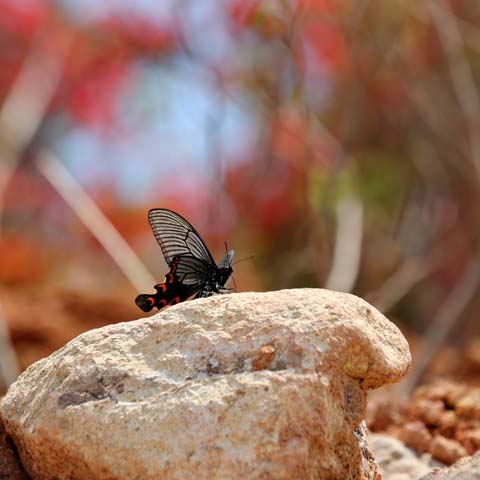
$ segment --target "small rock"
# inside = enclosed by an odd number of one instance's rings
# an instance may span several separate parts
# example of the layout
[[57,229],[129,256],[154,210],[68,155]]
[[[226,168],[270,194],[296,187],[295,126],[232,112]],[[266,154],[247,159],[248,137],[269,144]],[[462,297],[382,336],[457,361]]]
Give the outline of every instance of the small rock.
[[[448,385],[448,390],[443,400],[447,406],[451,408],[455,408],[459,400],[465,395],[468,390],[468,386],[461,384],[457,384],[450,382],[446,383]],[[442,381],[439,381],[440,384],[446,384]]]
[[[378,433],[386,433],[399,439],[409,446],[420,452],[430,453],[445,463],[453,463],[463,456],[475,453],[480,447],[480,420],[478,416],[478,406],[475,402],[478,394],[478,387],[438,379],[433,382],[417,388],[410,399],[406,401],[396,401],[390,400],[390,404],[383,402],[369,402],[369,425],[372,430]],[[425,450],[429,432],[432,440]],[[388,415],[382,412],[387,405]],[[454,443],[444,442],[452,439]]]
[[371,448],[381,471],[384,480],[410,480],[417,479],[431,471],[433,467],[429,465],[427,461],[417,456],[414,451],[408,448],[400,441],[388,435],[382,434],[369,433],[369,439]]
[[449,464],[453,463],[464,457],[468,455],[468,453],[464,447],[457,441],[452,439],[448,439],[440,435],[438,435],[433,438],[430,449],[431,452],[434,457],[444,463]]
[[273,345],[264,345],[260,350],[258,354],[252,361],[252,370],[256,371],[263,370],[269,368],[275,356],[276,351]]
[[460,416],[473,418],[480,419],[480,388],[476,388],[471,390],[463,396],[459,398],[455,406],[456,413]]
[[81,335],[47,358],[34,364],[11,386],[0,407],[7,431],[13,438],[27,471],[36,479],[78,480],[223,479],[303,479],[326,478],[331,480],[376,479],[379,474],[364,439],[361,423],[365,416],[366,390],[399,380],[409,368],[410,356],[407,342],[396,326],[363,300],[351,295],[315,289],[300,289],[274,292],[221,295],[178,304],[149,318],[111,325]]
[[457,394],[459,390],[458,385],[446,380],[437,380],[437,382],[419,386],[414,392],[413,395],[413,399],[421,399],[438,400],[445,401],[449,396]]
[[472,455],[480,449],[480,425],[475,428],[470,428],[465,430],[458,428],[454,438],[463,445],[466,449],[469,455]]
[[409,410],[409,413],[412,419],[418,419],[425,423],[426,425],[431,426],[440,426],[442,417],[445,411],[444,403],[440,400],[420,399],[414,403]]
[[450,467],[441,469],[435,469],[427,475],[421,478],[421,480],[480,480],[480,452],[479,452],[473,456],[462,459]]
[[429,431],[422,422],[418,421],[413,421],[415,422],[410,422],[404,425],[402,430],[399,433],[399,439],[406,445],[421,453],[427,452],[429,450],[431,441],[432,441],[432,436]]

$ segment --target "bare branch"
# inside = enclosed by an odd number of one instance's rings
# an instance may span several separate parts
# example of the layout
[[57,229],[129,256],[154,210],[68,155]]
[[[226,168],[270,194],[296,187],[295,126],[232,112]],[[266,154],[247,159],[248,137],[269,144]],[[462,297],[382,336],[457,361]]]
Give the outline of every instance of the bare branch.
[[421,379],[428,367],[432,359],[448,336],[459,317],[476,292],[480,283],[480,252],[476,256],[465,270],[460,280],[441,306],[436,316],[425,333],[425,342],[421,350],[416,357],[413,370],[405,382],[401,384],[403,392],[408,395],[410,394]]
[[17,359],[15,350],[12,344],[2,309],[0,309],[0,373],[3,385],[7,389],[16,379],[20,372],[20,368]]
[[44,152],[36,157],[36,164],[38,168],[85,225],[98,240],[135,288],[139,291],[151,288],[156,283],[153,277],[132,249],[91,198],[54,154],[50,152]]
[[456,96],[465,119],[466,126],[468,131],[471,160],[477,173],[478,179],[480,182],[480,100],[471,69],[464,52],[462,39],[457,21],[449,6],[445,0],[429,0],[428,5],[441,42],[448,59],[449,70]]
[[349,292],[353,289],[358,275],[361,257],[361,249],[363,233],[363,206],[357,195],[351,194],[338,202],[336,210],[337,226],[333,263],[326,284],[326,288],[340,291]]
[[56,56],[49,54],[45,49],[43,41],[49,33],[43,32],[33,40],[33,45],[12,88],[5,100],[0,110],[0,223],[3,208],[4,192],[14,171],[23,151],[30,143],[44,118],[45,114],[58,85],[65,60],[71,45],[71,38],[67,38],[63,43]]
[[[463,40],[467,44],[472,48],[480,50],[480,30],[478,27],[462,18],[456,17],[456,20],[461,31]],[[425,22],[429,21],[430,18],[427,12],[419,8],[413,8],[410,13],[417,18]],[[451,35],[453,40],[458,39],[458,34],[454,31],[446,30],[444,34]],[[418,6],[414,4],[415,7]]]
[[387,312],[407,294],[414,286],[428,276],[437,265],[427,259],[414,257],[406,260],[400,266],[377,290],[366,295],[367,300],[383,312]]
[[474,25],[468,22],[463,19],[457,18],[458,23],[461,28],[465,42],[472,47],[480,50],[480,29]]
[[[429,0],[428,5],[441,42],[447,57],[452,84],[462,113],[464,117],[468,134],[470,159],[477,173],[477,181],[480,181],[480,100],[471,69],[463,50],[463,43],[456,17],[445,0]],[[445,340],[460,316],[464,309],[475,293],[480,282],[480,252],[478,252],[453,290],[443,303],[437,315],[425,333],[425,343],[414,364],[414,368],[407,381],[403,386],[405,393],[410,393],[417,384],[440,347]]]
[[[32,40],[32,47],[13,86],[7,96],[0,110],[0,234],[3,215],[5,191],[25,148],[30,144],[42,121],[59,82],[64,61],[70,48],[71,39],[67,37],[55,57],[47,53],[43,41],[49,34],[43,31]],[[20,371],[15,352],[1,311],[0,313],[0,373],[2,382],[6,388],[14,381]]]

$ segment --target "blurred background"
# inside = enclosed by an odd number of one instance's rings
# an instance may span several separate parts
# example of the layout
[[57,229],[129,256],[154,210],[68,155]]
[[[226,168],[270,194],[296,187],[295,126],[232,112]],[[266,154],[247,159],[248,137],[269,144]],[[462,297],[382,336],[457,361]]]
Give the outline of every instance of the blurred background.
[[150,292],[168,271],[146,220],[149,207],[168,207],[182,214],[200,231],[218,261],[224,253],[224,241],[236,251],[236,258],[255,257],[234,267],[237,291],[323,286],[360,295],[379,308],[408,335],[416,362],[405,391],[435,374],[477,381],[480,376],[480,205],[480,3],[459,0],[418,2],[357,0],[201,0],[128,1],[124,0],[0,0],[0,365],[3,390],[25,367],[56,349],[84,330],[144,316],[133,302],[139,292]]

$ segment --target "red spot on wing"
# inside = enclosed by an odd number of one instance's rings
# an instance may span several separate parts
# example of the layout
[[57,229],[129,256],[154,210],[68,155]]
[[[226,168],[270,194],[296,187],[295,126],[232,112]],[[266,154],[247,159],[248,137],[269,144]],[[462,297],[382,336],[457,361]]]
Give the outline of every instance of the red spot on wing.
[[158,308],[162,308],[168,305],[167,301],[164,299],[160,299],[162,300],[159,300],[158,304]]
[[177,269],[178,264],[180,259],[177,255],[176,257],[174,257],[173,261],[170,267],[171,267],[170,273],[175,273]]
[[174,305],[180,303],[181,300],[180,296],[176,296],[178,297],[174,297],[168,304],[169,305]]
[[165,278],[165,283],[173,283],[174,281],[174,277],[173,272],[172,274],[171,272],[167,274]]

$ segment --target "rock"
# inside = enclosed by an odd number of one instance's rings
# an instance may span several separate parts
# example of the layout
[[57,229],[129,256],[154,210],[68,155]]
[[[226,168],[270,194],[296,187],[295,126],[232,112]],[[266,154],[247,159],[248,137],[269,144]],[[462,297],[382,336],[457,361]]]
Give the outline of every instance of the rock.
[[5,431],[4,426],[0,419],[0,479],[11,480],[28,480],[28,477],[18,457],[15,447]]
[[467,429],[458,428],[455,435],[455,440],[457,440],[460,444],[464,446],[469,455],[472,455],[480,449],[480,428],[478,425],[474,428],[465,428]]
[[421,453],[429,453],[442,462],[448,464],[454,463],[463,457],[474,454],[480,447],[480,420],[478,416],[479,387],[437,379],[432,383],[426,384],[416,389],[410,399],[398,402],[378,400],[369,402],[369,428],[378,433],[386,433],[397,438],[410,447]]
[[447,468],[441,469],[436,469],[427,475],[421,478],[421,480],[480,480],[480,452],[479,452],[473,456],[464,458]]
[[438,435],[433,438],[430,448],[433,456],[442,462],[447,464],[451,464],[468,455],[468,453],[464,447],[457,441],[453,439],[446,438],[440,435]]
[[455,410],[458,415],[462,417],[468,417],[478,419],[480,419],[480,388],[476,388],[471,390],[459,399],[455,407]]
[[381,471],[384,480],[409,480],[418,479],[433,470],[433,466],[429,465],[428,461],[416,455],[414,451],[408,448],[400,441],[388,435],[372,433],[368,434],[371,448]]
[[[376,464],[374,456],[372,452],[368,443],[368,430],[364,419],[360,424],[354,431],[361,453],[362,457],[363,471],[367,474],[363,477],[372,477],[376,480],[382,480],[382,478],[378,471],[378,465]],[[373,475],[368,475],[369,472]]]
[[413,418],[417,418],[423,422],[427,425],[434,426],[438,427],[441,423],[445,409],[444,403],[440,400],[424,399],[419,399],[412,407],[410,412]]
[[17,446],[24,465],[33,479],[130,479],[319,479],[378,479],[377,468],[362,437],[361,423],[365,415],[366,390],[399,380],[409,368],[410,356],[407,342],[398,329],[368,303],[352,295],[316,289],[299,289],[274,292],[221,295],[178,304],[149,318],[108,326],[82,334],[49,357],[34,364],[11,386],[0,407],[6,428]]
[[414,421],[408,423],[404,425],[402,430],[399,433],[399,439],[406,445],[414,449],[419,453],[423,453],[429,451],[430,445],[431,445],[432,437],[429,431],[426,427],[425,424],[419,421]]

